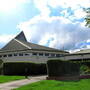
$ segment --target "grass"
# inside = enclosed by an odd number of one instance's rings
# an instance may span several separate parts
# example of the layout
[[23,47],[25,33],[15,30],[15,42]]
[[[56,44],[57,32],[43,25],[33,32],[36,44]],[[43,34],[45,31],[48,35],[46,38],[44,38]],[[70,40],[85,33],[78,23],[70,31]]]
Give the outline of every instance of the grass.
[[82,80],[75,82],[65,81],[67,82],[63,81],[59,81],[49,80],[45,80],[30,84],[23,86],[19,87],[21,88],[13,89],[14,90],[90,90],[90,79],[82,79]]
[[5,76],[1,75],[0,78],[0,83],[3,83],[16,80],[24,79],[26,77],[22,76]]

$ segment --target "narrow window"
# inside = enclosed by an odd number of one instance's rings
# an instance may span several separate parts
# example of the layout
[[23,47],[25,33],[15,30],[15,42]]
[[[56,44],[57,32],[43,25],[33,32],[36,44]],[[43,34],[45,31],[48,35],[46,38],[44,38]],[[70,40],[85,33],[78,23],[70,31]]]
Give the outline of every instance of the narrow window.
[[16,52],[14,55],[15,56],[17,56]]
[[19,53],[19,56],[23,56],[23,53]]
[[2,56],[3,55],[0,55],[0,59]]
[[7,55],[3,55],[3,57],[7,57]]
[[39,56],[43,56],[43,53],[39,53]]
[[29,56],[29,54],[25,53],[25,56]]
[[49,56],[49,53],[45,53],[45,56]]
[[56,57],[60,57],[60,54],[56,54]]
[[32,53],[32,55],[37,55],[37,53]]
[[8,54],[8,57],[12,57],[12,54]]
[[54,55],[56,54],[51,54],[52,57],[56,56]]

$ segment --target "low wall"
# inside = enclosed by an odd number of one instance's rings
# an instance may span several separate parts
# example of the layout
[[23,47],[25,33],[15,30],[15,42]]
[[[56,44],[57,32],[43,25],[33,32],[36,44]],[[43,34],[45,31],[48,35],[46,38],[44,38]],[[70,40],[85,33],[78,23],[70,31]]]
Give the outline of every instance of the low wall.
[[62,76],[60,77],[48,77],[45,79],[50,80],[54,80],[67,81],[73,81],[71,80],[78,81],[80,79],[79,76]]
[[47,80],[54,80],[67,81],[68,80],[69,81],[73,81],[71,80],[77,81],[81,79],[90,79],[90,75],[81,75],[79,76],[68,76],[56,77],[46,77]]
[[90,75],[82,75],[78,78],[83,79],[90,79]]

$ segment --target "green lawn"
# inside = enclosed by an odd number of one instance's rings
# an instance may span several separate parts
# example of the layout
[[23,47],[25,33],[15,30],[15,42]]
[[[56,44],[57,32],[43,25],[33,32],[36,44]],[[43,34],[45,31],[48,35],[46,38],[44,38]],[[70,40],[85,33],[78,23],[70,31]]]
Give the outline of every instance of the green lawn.
[[15,90],[90,90],[90,79],[84,79],[76,82],[72,82],[66,81],[68,82],[61,81],[47,80],[45,80],[34,83],[23,86],[17,89],[12,89]]
[[25,77],[23,76],[0,76],[0,83],[2,83],[12,81],[21,79],[25,79]]

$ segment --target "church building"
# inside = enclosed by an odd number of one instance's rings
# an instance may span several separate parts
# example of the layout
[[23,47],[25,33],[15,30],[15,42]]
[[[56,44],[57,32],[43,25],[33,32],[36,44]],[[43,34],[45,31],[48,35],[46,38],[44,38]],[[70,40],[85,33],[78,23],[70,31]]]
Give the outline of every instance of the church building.
[[68,54],[68,52],[60,50],[53,48],[51,48],[35,44],[27,41],[25,36],[23,32],[23,31],[19,34],[7,44],[0,50],[0,60],[2,60],[4,62],[29,62],[42,63],[46,63],[46,62],[49,58],[50,57],[60,57],[66,54]]

